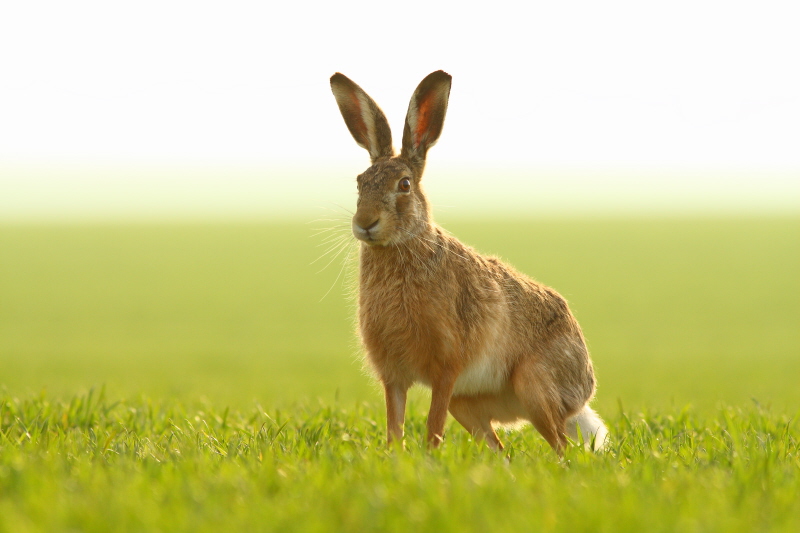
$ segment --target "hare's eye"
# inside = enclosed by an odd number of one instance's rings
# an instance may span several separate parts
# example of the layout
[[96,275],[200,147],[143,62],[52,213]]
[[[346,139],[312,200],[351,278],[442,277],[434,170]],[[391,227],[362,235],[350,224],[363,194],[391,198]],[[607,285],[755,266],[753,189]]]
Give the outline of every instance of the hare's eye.
[[405,178],[400,180],[398,184],[398,190],[401,192],[409,192],[411,187],[411,183],[409,179]]

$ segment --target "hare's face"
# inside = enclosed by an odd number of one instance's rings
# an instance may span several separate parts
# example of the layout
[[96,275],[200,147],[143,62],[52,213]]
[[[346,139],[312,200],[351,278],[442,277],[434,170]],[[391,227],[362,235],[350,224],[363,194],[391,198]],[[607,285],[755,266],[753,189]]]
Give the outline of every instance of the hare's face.
[[403,159],[399,158],[378,161],[357,178],[359,195],[356,212],[352,221],[352,230],[356,238],[370,245],[383,246],[402,242],[418,234],[428,223],[428,212],[427,203],[419,185],[419,177]]

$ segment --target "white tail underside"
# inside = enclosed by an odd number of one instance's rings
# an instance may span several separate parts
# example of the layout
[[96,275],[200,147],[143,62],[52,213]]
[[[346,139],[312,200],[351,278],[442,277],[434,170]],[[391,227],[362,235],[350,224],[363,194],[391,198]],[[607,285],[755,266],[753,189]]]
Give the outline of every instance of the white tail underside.
[[[585,448],[596,451],[602,451],[607,443],[608,435],[608,431],[600,417],[589,406],[585,406],[583,410],[576,415],[567,420],[567,427],[568,437],[579,443],[582,437]],[[579,430],[582,435],[577,435]]]

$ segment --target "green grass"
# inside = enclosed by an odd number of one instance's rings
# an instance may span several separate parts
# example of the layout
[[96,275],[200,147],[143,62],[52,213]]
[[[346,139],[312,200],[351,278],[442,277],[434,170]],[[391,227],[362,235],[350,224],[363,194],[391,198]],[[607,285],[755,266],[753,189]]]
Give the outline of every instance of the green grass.
[[0,530],[11,531],[217,531],[221,530],[302,531],[476,531],[517,529],[528,531],[798,531],[797,495],[800,488],[800,445],[797,420],[755,407],[723,409],[705,418],[688,411],[631,415],[616,413],[609,416],[615,440],[607,453],[599,456],[571,447],[562,463],[531,430],[509,434],[506,454],[498,455],[476,445],[451,424],[447,444],[432,453],[420,448],[425,420],[418,415],[410,418],[407,450],[390,452],[384,449],[380,409],[373,404],[347,408],[329,405],[299,406],[287,411],[188,409],[176,402],[113,402],[90,395],[73,397],[68,403],[39,398],[0,401]]
[[362,369],[353,323],[353,305],[338,260],[321,272],[322,236],[311,237],[318,223],[0,225],[0,531],[105,531],[234,530],[298,531],[473,530],[610,531],[800,531],[798,429],[800,351],[800,218],[786,218],[699,219],[449,221],[445,227],[482,251],[495,253],[565,295],[584,329],[596,364],[600,388],[595,407],[609,422],[614,440],[609,453],[597,457],[574,448],[561,463],[530,427],[503,437],[509,453],[498,457],[471,442],[467,434],[451,421],[443,449],[430,454],[422,448],[426,399],[423,390],[411,395],[406,452],[386,452],[380,391]]

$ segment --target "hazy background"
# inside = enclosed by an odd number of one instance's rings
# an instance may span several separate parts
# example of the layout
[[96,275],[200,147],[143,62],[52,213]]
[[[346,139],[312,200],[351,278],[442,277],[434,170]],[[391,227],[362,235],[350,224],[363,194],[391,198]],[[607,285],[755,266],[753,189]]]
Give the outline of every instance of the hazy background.
[[0,22],[0,217],[5,219],[310,215],[330,203],[352,204],[354,176],[366,167],[366,153],[351,140],[328,88],[328,77],[340,70],[363,86],[384,109],[398,137],[411,91],[426,73],[443,68],[455,77],[443,139],[430,154],[427,187],[443,213],[510,213],[797,212],[800,201],[800,75],[798,64],[800,7],[794,2],[495,2],[490,9],[457,2],[337,2],[331,3],[203,2],[33,2],[4,5]]
[[425,181],[438,220],[465,242],[501,257],[565,294],[583,327],[598,370],[600,411],[608,413],[619,406],[744,405],[754,398],[785,408],[800,403],[795,377],[800,373],[800,117],[800,8],[796,2],[493,2],[491,8],[452,2],[213,3],[209,2],[16,2],[0,8],[0,393],[68,395],[105,384],[111,396],[175,397],[192,403],[202,396],[219,405],[287,404],[304,399],[380,402],[380,390],[363,373],[353,322],[356,246],[349,236],[346,210],[355,204],[355,176],[367,167],[368,156],[349,136],[327,82],[339,70],[358,82],[382,106],[399,137],[410,95],[424,75],[441,68],[454,76],[448,116],[440,143],[431,151]]

